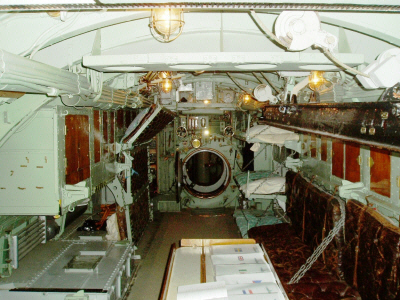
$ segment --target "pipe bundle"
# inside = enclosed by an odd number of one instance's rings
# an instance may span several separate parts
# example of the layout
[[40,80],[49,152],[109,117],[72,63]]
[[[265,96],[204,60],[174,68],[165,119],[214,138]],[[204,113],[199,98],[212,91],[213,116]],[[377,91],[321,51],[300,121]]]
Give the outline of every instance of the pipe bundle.
[[19,56],[0,49],[0,90],[34,93],[45,93],[50,96],[57,96],[61,94],[66,94],[79,95],[85,97],[94,96],[89,82],[85,76],[80,75],[48,65]]

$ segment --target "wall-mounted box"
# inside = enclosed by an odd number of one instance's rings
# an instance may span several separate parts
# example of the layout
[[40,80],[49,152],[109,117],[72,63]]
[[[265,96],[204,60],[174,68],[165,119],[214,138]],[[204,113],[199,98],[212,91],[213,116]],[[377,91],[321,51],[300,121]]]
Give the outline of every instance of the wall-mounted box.
[[0,209],[1,215],[56,215],[65,213],[68,209],[72,209],[76,204],[83,201],[91,196],[97,186],[111,181],[115,176],[114,168],[115,154],[115,112],[108,112],[94,111],[90,109],[77,109],[61,106],[52,108],[42,109],[10,138],[0,149]]

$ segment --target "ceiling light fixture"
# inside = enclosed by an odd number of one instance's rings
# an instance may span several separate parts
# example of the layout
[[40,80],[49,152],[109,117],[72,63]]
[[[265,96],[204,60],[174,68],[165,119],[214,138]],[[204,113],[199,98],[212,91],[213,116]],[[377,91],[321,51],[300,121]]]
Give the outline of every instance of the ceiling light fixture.
[[166,93],[167,94],[171,91],[172,87],[172,80],[170,78],[166,78],[162,80],[161,84],[161,88],[162,92]]
[[322,71],[311,71],[311,73],[308,78],[309,82],[309,86],[311,90],[315,91],[326,82],[326,81],[323,75],[324,75],[324,72]]
[[247,104],[250,102],[251,98],[252,97],[248,94],[244,94],[243,97],[243,101],[246,105]]
[[171,76],[170,72],[166,71],[161,71],[163,72],[159,72],[159,77],[163,79],[169,78]]
[[150,24],[149,24],[151,32],[155,39],[161,42],[167,43],[172,41],[179,37],[182,32],[184,23],[183,18],[183,11],[179,9],[174,9],[168,8],[166,9],[153,9],[151,12]]

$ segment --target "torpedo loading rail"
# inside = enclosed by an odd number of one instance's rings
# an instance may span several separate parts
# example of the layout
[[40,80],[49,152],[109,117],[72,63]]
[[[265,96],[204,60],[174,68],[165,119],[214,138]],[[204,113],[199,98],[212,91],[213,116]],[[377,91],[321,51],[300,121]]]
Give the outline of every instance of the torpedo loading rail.
[[266,118],[261,123],[299,132],[317,134],[321,135],[378,147],[381,147],[396,151],[400,151],[400,143],[398,130],[400,123],[400,102],[389,102],[361,103],[308,104],[299,105],[295,104],[266,106],[263,110],[263,116]]

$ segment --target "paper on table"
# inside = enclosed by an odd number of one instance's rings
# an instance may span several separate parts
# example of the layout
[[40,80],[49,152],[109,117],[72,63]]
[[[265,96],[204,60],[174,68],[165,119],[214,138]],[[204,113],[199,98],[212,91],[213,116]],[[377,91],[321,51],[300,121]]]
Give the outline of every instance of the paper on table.
[[258,273],[271,272],[271,270],[267,263],[263,263],[265,264],[251,264],[229,265],[215,265],[214,267],[215,275],[218,276],[222,275],[241,274],[249,274]]
[[236,264],[265,264],[265,260],[262,253],[247,253],[243,254],[237,254],[215,255],[211,255],[211,258],[213,265]]
[[218,282],[212,282],[197,284],[190,285],[180,286],[178,288],[177,300],[208,300],[210,299],[227,300],[227,290],[224,281]]
[[260,283],[250,283],[231,285],[226,285],[228,296],[231,295],[241,295],[260,294],[281,293],[281,292],[277,284],[272,282],[264,282]]
[[213,255],[235,254],[259,253],[263,253],[261,247],[257,244],[243,244],[239,245],[219,245],[211,246],[210,249],[210,253]]
[[275,282],[275,278],[272,272],[266,272],[266,273],[244,274],[235,274],[229,275],[215,276],[217,282],[220,281],[224,281],[228,285],[232,284],[249,283],[273,282]]

